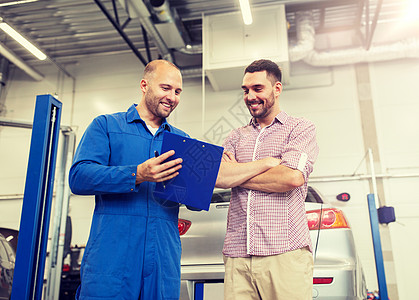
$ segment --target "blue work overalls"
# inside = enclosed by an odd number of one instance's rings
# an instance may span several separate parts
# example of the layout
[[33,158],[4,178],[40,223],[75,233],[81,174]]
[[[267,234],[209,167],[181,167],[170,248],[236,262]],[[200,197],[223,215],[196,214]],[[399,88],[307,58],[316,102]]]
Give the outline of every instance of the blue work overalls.
[[81,195],[95,195],[96,203],[88,242],[83,257],[81,269],[81,284],[78,289],[76,299],[122,299],[137,300],[179,299],[180,289],[180,267],[181,245],[178,230],[178,204],[173,202],[165,202],[152,196],[155,184],[147,181],[135,186],[137,165],[154,156],[154,151],[159,151],[162,143],[162,135],[165,130],[185,136],[184,132],[168,124],[165,119],[154,137],[136,111],[136,105],[132,105],[127,112],[99,116],[89,125],[78,146],[70,172],[69,180],[72,192]]

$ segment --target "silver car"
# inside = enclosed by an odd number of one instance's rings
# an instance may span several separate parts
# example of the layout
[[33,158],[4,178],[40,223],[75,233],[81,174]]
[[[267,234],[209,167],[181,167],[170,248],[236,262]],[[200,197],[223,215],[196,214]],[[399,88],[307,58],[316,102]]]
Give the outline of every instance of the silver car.
[[[351,229],[342,211],[332,207],[324,202],[320,194],[314,188],[309,187],[305,203],[306,211],[313,247],[314,266],[313,283],[313,299],[331,299],[335,300],[344,299],[367,299],[367,292],[363,271],[357,254]],[[224,268],[222,250],[226,229],[226,222],[230,198],[230,190],[214,190],[209,212],[203,211],[197,212],[188,210],[183,204],[180,209],[179,220],[179,231],[181,235],[182,246],[181,275],[182,280],[181,289],[181,300],[202,299],[205,293],[205,299],[219,300],[223,298],[223,286]]]
[[0,299],[6,300],[10,299],[12,288],[13,278],[15,263],[15,251],[9,242],[8,236],[6,237],[0,233]]

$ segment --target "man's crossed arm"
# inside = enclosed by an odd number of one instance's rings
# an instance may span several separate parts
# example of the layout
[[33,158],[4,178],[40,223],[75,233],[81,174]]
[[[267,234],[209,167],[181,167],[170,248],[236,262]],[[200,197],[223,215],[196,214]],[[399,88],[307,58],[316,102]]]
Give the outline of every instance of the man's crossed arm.
[[225,188],[230,188],[240,186],[249,189],[267,192],[285,192],[291,190],[304,184],[304,178],[302,172],[279,164],[282,160],[270,157],[259,160],[246,163],[238,163],[232,153],[226,151],[224,152],[216,183],[216,187]]

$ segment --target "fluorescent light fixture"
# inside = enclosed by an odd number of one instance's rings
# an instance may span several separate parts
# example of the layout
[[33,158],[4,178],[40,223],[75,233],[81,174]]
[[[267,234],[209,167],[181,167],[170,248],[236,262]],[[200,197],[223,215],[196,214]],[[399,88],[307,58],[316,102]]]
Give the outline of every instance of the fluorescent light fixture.
[[6,23],[1,21],[0,25],[0,29],[1,29],[14,39],[35,56],[40,60],[44,60],[48,57],[25,38]]
[[18,1],[13,1],[5,3],[0,3],[0,7],[16,5],[28,3],[33,2],[40,1],[38,0],[22,0]]
[[243,20],[246,25],[248,25],[252,24],[253,21],[251,12],[250,7],[249,0],[239,0],[242,14]]
[[405,21],[410,22],[415,22],[419,20],[419,2],[416,0],[409,0],[408,2],[407,0],[406,10]]

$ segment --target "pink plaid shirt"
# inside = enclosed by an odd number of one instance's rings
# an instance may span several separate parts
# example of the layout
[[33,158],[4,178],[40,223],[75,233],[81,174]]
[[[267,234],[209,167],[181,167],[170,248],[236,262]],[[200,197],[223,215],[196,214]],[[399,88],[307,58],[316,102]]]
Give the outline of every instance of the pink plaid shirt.
[[311,241],[308,228],[304,202],[307,192],[307,180],[318,154],[318,147],[315,136],[315,127],[313,123],[303,118],[292,117],[281,111],[269,126],[262,128],[252,119],[249,125],[233,130],[223,143],[225,150],[232,152],[239,163],[258,160],[268,157],[274,157],[282,160],[281,164],[290,168],[300,170],[304,176],[305,184],[288,192],[278,193],[269,193],[237,187],[232,189],[232,196],[228,213],[227,228],[223,251],[224,255],[232,257],[266,256],[278,254],[308,246],[312,250]]

